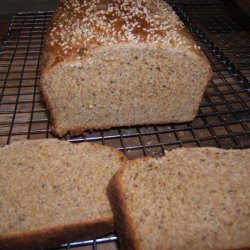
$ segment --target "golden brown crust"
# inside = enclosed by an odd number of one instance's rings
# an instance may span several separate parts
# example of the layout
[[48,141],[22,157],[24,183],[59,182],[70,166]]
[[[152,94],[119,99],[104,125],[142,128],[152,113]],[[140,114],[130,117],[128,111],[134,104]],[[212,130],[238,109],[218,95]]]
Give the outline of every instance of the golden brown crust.
[[134,230],[130,220],[129,219],[129,215],[127,212],[126,206],[125,204],[123,195],[121,191],[121,186],[120,177],[122,174],[123,170],[121,170],[112,178],[108,187],[107,191],[108,197],[110,201],[112,209],[115,222],[115,228],[117,232],[119,237],[119,241],[121,242],[121,249],[128,250],[126,249],[135,250],[139,248],[136,244],[135,239],[135,230]]
[[[60,127],[57,121],[56,109],[48,98],[49,94],[46,85],[50,84],[48,77],[55,70],[64,63],[75,62],[79,61],[82,65],[88,58],[92,54],[98,52],[98,48],[105,47],[111,47],[117,44],[122,45],[137,43],[156,44],[160,46],[164,44],[178,51],[191,54],[198,57],[204,67],[208,68],[209,73],[204,81],[201,91],[204,91],[208,82],[211,78],[212,72],[207,60],[202,52],[195,43],[190,35],[184,28],[183,24],[173,12],[171,8],[162,0],[152,0],[146,1],[138,0],[137,2],[130,0],[119,1],[113,0],[88,1],[80,0],[61,0],[54,14],[46,36],[40,82],[41,91],[47,108],[50,112],[50,117],[52,124],[52,133],[60,137],[64,136],[68,131],[75,135],[82,134],[85,130],[102,129],[107,129],[117,126],[146,125],[145,120],[141,123],[131,124],[131,122],[115,123],[109,124],[105,123],[81,127]],[[198,110],[198,104],[197,109],[192,111],[192,117],[186,120],[180,119],[166,121],[169,123],[177,123],[190,121],[194,119]],[[159,121],[153,123],[155,124],[163,124],[167,122],[159,117]],[[201,96],[199,103],[201,102]]]
[[[84,127],[72,127],[65,129],[57,127],[56,125],[52,126],[52,133],[55,135],[59,137],[62,137],[69,132],[70,132],[72,136],[76,136],[82,134],[87,131],[99,130],[99,129],[103,130],[104,129],[109,129],[112,127],[117,127],[122,126],[126,127],[126,126],[143,125],[152,125],[152,123],[148,124],[142,123],[133,124],[123,122],[125,123],[113,123],[111,127],[111,125],[103,124],[96,124],[96,125],[93,129],[92,125],[91,127],[86,126]],[[190,119],[183,121],[183,120],[180,122],[187,122],[192,121],[195,117],[197,113],[193,111],[193,115],[192,119]],[[165,124],[165,120],[160,120],[154,123],[159,125],[161,124]],[[172,120],[167,123],[178,123],[181,121],[179,120]]]
[[75,224],[64,226],[66,225],[60,225],[56,227],[50,228],[46,228],[42,230],[36,231],[26,232],[21,235],[19,234],[12,234],[5,236],[0,236],[0,250],[12,250],[17,249],[22,250],[37,249],[41,249],[41,247],[50,247],[57,246],[60,244],[81,240],[93,239],[97,237],[102,236],[113,231],[113,218],[107,218],[93,222],[86,222]]
[[[153,42],[159,38],[159,42],[167,41],[173,44],[178,44],[180,37],[177,30],[183,30],[183,25],[175,14],[172,13],[172,8],[163,1],[159,0],[140,1],[136,2],[131,0],[118,1],[114,0],[87,1],[83,0],[61,0],[53,15],[51,23],[48,28],[47,34],[45,39],[44,56],[44,61],[41,73],[41,79],[44,79],[44,74],[48,74],[55,66],[64,61],[71,61],[80,57],[86,57],[90,51],[97,47],[111,45],[119,43],[137,42],[148,43]],[[172,14],[166,17],[168,13]]]
[[[130,194],[132,195],[136,190],[129,189],[133,191],[126,193],[124,185],[125,186],[133,185],[131,179],[132,178],[127,178],[128,174],[125,179],[125,171],[130,172],[132,168],[139,167],[138,164],[144,165],[142,164],[153,159],[148,157],[147,158],[137,159],[130,161],[130,164],[126,166],[121,168],[112,179],[108,187],[108,196],[110,201],[114,216],[115,222],[115,226],[118,232],[119,239],[124,250],[125,249],[142,250],[142,246],[140,246],[136,233],[140,230],[133,228],[135,216],[136,212],[128,208],[130,204],[124,200],[127,194],[126,199],[131,201]],[[226,150],[210,147],[206,147],[199,150],[204,151],[204,155],[211,153],[212,155],[215,153],[235,151],[237,150]],[[192,151],[196,151],[196,148],[184,148],[180,149],[174,149],[170,151],[177,152],[181,155],[186,152],[190,150],[191,156]],[[248,245],[237,244],[241,247],[235,248],[231,247],[227,248],[219,248],[222,249],[226,249],[230,250],[237,249],[250,249]],[[173,246],[169,247],[168,244],[164,245],[164,249],[173,249]],[[149,245],[147,249],[154,249],[154,245]],[[171,154],[173,153],[166,150],[166,155]],[[148,235],[140,235],[140,239],[143,237],[148,237]],[[138,200],[133,196],[135,201],[139,204]],[[133,213],[133,220],[130,213]],[[175,155],[175,158],[178,158],[178,155]],[[246,155],[249,152],[245,151]],[[162,247],[156,249],[163,249]],[[231,206],[234,206],[233,202]],[[137,205],[138,210],[140,209]],[[237,229],[240,230],[240,227]],[[206,167],[209,168],[209,166]]]
[[[123,175],[127,168],[132,168],[136,166],[132,163],[136,161],[137,163],[138,159],[134,159],[136,160],[125,161],[121,168],[117,172],[112,178],[108,186],[107,190],[107,194],[110,201],[115,223],[115,230],[117,231],[121,245],[120,244],[121,249],[125,250],[129,249],[130,250],[144,250],[140,249],[136,239],[136,231],[134,227],[131,218],[130,220],[129,210],[126,206],[126,204],[121,179]],[[144,157],[138,160],[142,161],[147,161],[152,158],[149,157]]]
[[[56,126],[56,114],[54,114],[55,109],[54,108],[52,104],[49,100],[45,85],[40,81],[40,90],[42,95],[41,95],[43,102],[44,103],[47,110],[49,110],[50,114],[50,117],[49,117],[51,124],[53,124],[51,129],[53,134],[55,130],[56,131],[57,131]],[[62,136],[63,135],[59,136],[62,137]],[[57,134],[56,132],[55,135]]]
[[[187,34],[182,23],[174,13],[171,7],[161,0],[151,1],[138,1],[138,4],[131,0],[118,1],[114,0],[87,1],[81,0],[61,0],[58,5],[54,13],[45,38],[45,42],[41,72],[41,81],[43,81],[45,76],[56,66],[61,63],[88,57],[89,53],[96,48],[102,46],[111,46],[115,44],[140,43],[166,43],[174,47],[179,45],[183,46],[200,54],[200,51],[192,39]],[[109,19],[107,26],[105,21]]]
[[[4,232],[0,233],[0,250],[17,249],[41,249],[41,247],[50,247],[65,243],[74,241],[91,239],[102,236],[108,233],[112,233],[114,229],[114,224],[111,210],[108,215],[102,216],[94,220],[85,220],[80,218],[77,223],[61,224],[56,224],[49,226],[46,225],[36,229],[32,229],[32,224],[30,229],[21,231]],[[2,148],[2,150],[8,152],[8,148],[13,148],[16,152],[20,147],[20,151],[23,146],[35,147],[37,145],[47,148],[51,146],[55,146],[58,144],[70,144],[69,142],[57,140],[58,139],[48,139],[42,140],[39,139],[35,140],[26,140],[13,143]],[[87,147],[91,147],[91,151],[96,152],[104,150],[110,155],[115,156],[121,161],[123,165],[127,160],[123,153],[111,147],[93,143],[84,142],[82,145],[90,145]]]

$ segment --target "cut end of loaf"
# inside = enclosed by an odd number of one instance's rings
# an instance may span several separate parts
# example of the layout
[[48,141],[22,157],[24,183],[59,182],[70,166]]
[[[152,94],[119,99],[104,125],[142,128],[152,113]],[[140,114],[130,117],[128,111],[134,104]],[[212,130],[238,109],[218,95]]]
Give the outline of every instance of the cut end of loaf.
[[135,250],[166,249],[248,249],[250,245],[249,236],[250,232],[249,223],[249,202],[250,198],[248,193],[249,187],[249,172],[250,150],[226,150],[214,148],[182,148],[168,152],[160,159],[141,159],[132,161],[125,167],[119,170],[109,185],[109,196],[114,213],[116,225],[121,242],[125,246],[132,241]]
[[125,126],[141,124],[155,124],[190,121],[195,117],[205,88],[211,75],[210,67],[200,53],[194,53],[192,49],[186,50],[178,46],[151,45],[143,44],[123,44],[98,48],[81,60],[64,63],[55,68],[43,80],[42,89],[52,114],[53,133],[61,136],[70,131],[80,132],[86,130],[110,128],[116,126]]

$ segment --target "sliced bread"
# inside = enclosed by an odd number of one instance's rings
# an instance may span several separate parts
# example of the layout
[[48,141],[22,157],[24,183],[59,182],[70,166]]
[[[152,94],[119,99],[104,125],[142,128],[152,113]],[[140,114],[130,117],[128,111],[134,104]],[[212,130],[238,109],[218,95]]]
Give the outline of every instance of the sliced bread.
[[62,243],[93,238],[113,231],[113,218],[110,206],[106,194],[106,188],[112,176],[120,167],[124,158],[122,153],[108,147],[91,143],[84,143],[74,144],[53,139],[43,140],[29,140],[12,144],[0,149],[0,249],[42,249],[39,247],[48,247]]
[[69,0],[61,0],[54,14],[45,39],[40,81],[41,92],[46,103],[51,116],[52,132],[61,137],[68,132],[79,134],[87,130],[102,129],[119,126],[127,126],[139,124],[159,124],[190,121],[195,118],[204,92],[212,74],[211,68],[206,58],[173,10],[164,0],[93,0],[89,1]]
[[108,193],[114,213],[114,217],[118,233],[123,249],[135,250],[170,249],[237,249],[250,247],[250,149],[242,150],[227,150],[212,148],[184,148],[166,152],[166,156],[158,160],[149,158],[136,160],[119,170],[117,174],[112,178],[108,188]]

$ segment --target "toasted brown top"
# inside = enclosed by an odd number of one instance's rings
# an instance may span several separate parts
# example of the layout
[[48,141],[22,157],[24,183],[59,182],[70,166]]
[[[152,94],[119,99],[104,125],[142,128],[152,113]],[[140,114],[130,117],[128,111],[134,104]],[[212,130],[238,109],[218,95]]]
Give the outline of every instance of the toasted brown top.
[[130,42],[135,43],[150,43],[159,44],[163,43],[175,46],[183,46],[197,50],[198,48],[187,36],[183,36],[183,25],[170,6],[162,0],[89,0],[61,0],[54,15],[46,37],[44,59],[45,63],[44,70],[52,67],[58,63],[64,61],[70,61],[76,59],[81,59],[81,57],[88,54],[89,50],[102,46],[106,46]]

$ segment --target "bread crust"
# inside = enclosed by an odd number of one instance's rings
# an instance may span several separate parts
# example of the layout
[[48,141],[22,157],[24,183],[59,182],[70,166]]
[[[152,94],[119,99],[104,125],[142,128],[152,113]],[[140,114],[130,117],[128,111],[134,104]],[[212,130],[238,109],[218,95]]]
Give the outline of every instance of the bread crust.
[[[139,245],[137,241],[138,237],[137,238],[136,232],[129,214],[129,210],[126,205],[121,179],[125,170],[134,167],[133,162],[135,162],[139,159],[135,159],[133,160],[127,161],[127,164],[124,164],[112,178],[108,186],[107,190],[107,194],[110,201],[115,223],[115,228],[118,234],[121,244],[120,246],[122,250],[144,250],[139,247]],[[149,157],[145,157],[140,159],[142,161],[147,161],[152,158]]]
[[122,171],[119,171],[111,180],[109,185],[108,186],[107,193],[112,209],[115,222],[115,227],[117,231],[120,243],[122,243],[120,245],[121,249],[126,250],[128,249],[133,250],[139,249],[134,239],[136,233],[129,219],[129,214],[125,211],[129,211],[126,207],[121,189],[120,176],[122,175]]
[[[125,171],[133,171],[130,169],[138,167],[137,163],[143,164],[153,159],[154,158],[146,157],[148,158],[137,159],[133,160],[126,166],[120,169],[112,178],[109,184],[108,189],[108,196],[111,203],[112,210],[114,215],[116,229],[117,229],[122,249],[144,250],[140,245],[138,239],[137,230],[133,227],[134,223],[130,212],[133,213],[128,207],[128,202],[125,201],[125,196],[126,194],[124,185],[128,186],[133,184],[129,182],[131,180],[126,178],[126,185],[125,182],[125,178],[122,180]],[[237,151],[235,150],[226,150],[210,147],[205,147],[200,150],[209,153],[218,154],[218,158],[220,156],[219,153],[225,151],[223,152]],[[165,151],[167,157],[169,152],[173,151],[178,153],[175,157],[184,153],[190,150],[190,156],[192,155],[192,151],[197,150],[196,148],[182,148],[178,149],[174,149],[170,151]],[[229,250],[238,249],[250,249],[250,245],[243,245],[238,243],[239,248],[233,248],[232,246],[228,248],[220,248]],[[173,246],[169,246],[166,244],[156,249],[173,249]],[[150,248],[150,244],[147,249],[155,249],[153,244]],[[142,237],[151,237],[148,235],[139,235]],[[127,198],[130,201],[129,195],[131,194],[129,192]],[[244,153],[248,153],[249,150]],[[154,166],[154,164],[151,165]],[[132,188],[129,189],[132,190]],[[188,217],[188,211],[187,214]]]
[[[18,249],[22,250],[35,249],[41,249],[41,247],[50,247],[57,246],[60,244],[76,241],[80,241],[84,240],[93,239],[113,232],[114,228],[113,216],[106,215],[105,217],[100,217],[94,220],[77,220],[77,223],[61,224],[57,224],[48,226],[44,225],[38,229],[34,229],[18,231],[0,233],[0,250],[11,250]],[[22,146],[34,147],[36,145],[47,147],[52,146],[56,147],[57,143],[62,144],[70,144],[69,142],[57,140],[58,139],[37,139],[35,140],[26,140],[13,143],[14,144],[7,145],[1,149],[7,153],[10,147],[14,147],[14,150],[22,149]],[[121,166],[128,160],[123,153],[111,147],[92,143],[84,142],[83,144],[88,146],[94,153],[105,149],[106,153],[116,157],[121,162]]]
[[107,218],[92,222],[85,222],[76,224],[68,225],[59,225],[55,227],[51,228],[45,228],[40,230],[34,231],[26,232],[22,234],[12,234],[0,236],[0,249],[3,250],[16,250],[14,249],[26,250],[30,249],[35,250],[41,249],[41,247],[49,247],[58,246],[58,244],[66,243],[74,241],[92,239],[103,235],[112,232],[114,227],[112,218]]
[[[83,58],[87,58],[89,54],[97,48],[106,45],[105,36],[103,37],[102,30],[94,24],[90,24],[92,29],[93,27],[95,36],[97,37],[101,36],[101,40],[94,39],[87,41],[85,36],[81,37],[81,43],[74,42],[68,50],[68,44],[63,43],[67,35],[63,36],[52,29],[63,31],[70,32],[69,36],[73,36],[75,30],[71,22],[69,25],[66,15],[70,15],[71,19],[73,16],[73,23],[77,21],[78,18],[83,18],[88,7],[82,0],[72,1],[64,0],[60,0],[49,25],[46,33],[43,60],[41,71],[41,79],[44,79],[45,75],[49,74],[52,69],[64,62],[68,62],[76,60],[79,56]],[[107,5],[116,5],[119,9],[121,13],[118,14],[113,11],[109,14],[103,12],[98,15],[109,19],[109,21],[115,21],[115,27],[116,33],[112,35],[114,39],[114,44],[127,44],[129,41],[122,40],[118,33],[124,31],[124,20],[115,20],[120,18],[120,14],[123,13],[126,15],[128,14],[126,8],[123,8],[123,2],[112,0],[107,1],[105,0],[97,1],[93,0],[93,5],[91,8],[92,13],[100,10],[107,11]],[[147,42],[147,37],[152,31],[144,29],[143,28],[149,26],[149,22],[142,17],[136,21],[139,21],[142,28],[133,30],[133,34],[140,37],[140,42]],[[183,30],[183,25],[176,16],[172,19],[176,24],[176,29]],[[157,0],[158,3],[161,4],[161,8],[170,9],[163,0]],[[155,8],[154,3],[149,1],[148,6],[149,7]],[[128,1],[129,8],[133,7],[133,1]],[[103,27],[107,33],[110,31],[108,27]],[[157,30],[152,32],[157,35]],[[68,53],[65,53],[65,47]],[[80,54],[78,50],[82,50]]]
[[[65,1],[60,1],[58,7],[54,13],[45,38],[45,43],[43,55],[43,61],[41,69],[40,86],[41,92],[47,108],[50,113],[50,118],[52,125],[51,130],[54,135],[61,137],[70,132],[74,135],[78,135],[90,130],[97,129],[108,129],[112,127],[121,126],[156,124],[176,123],[192,121],[197,114],[202,95],[198,101],[196,110],[192,110],[192,114],[189,119],[171,119],[167,120],[160,117],[158,121],[144,121],[133,123],[126,121],[120,123],[112,122],[106,122],[88,126],[88,125],[72,127],[62,127],[57,120],[56,108],[50,100],[48,91],[46,85],[50,84],[48,77],[59,67],[64,64],[71,63],[80,63],[82,66],[92,54],[98,53],[99,48],[107,47],[111,50],[116,45],[124,46],[132,44],[136,41],[123,40],[118,34],[124,32],[124,22],[118,14],[100,14],[101,17],[108,18],[110,22],[116,21],[114,27],[116,32],[112,35],[113,43],[107,43],[108,37],[101,37],[103,31],[91,23],[91,27],[94,29],[94,34],[97,38],[87,41],[86,37],[77,37],[80,41],[80,43],[75,42],[67,43],[68,39],[67,34],[62,35],[64,28],[71,34],[75,34],[77,29],[74,25],[78,19],[84,18],[84,11],[86,10],[82,1],[78,2],[80,7],[75,7]],[[182,37],[184,42],[188,47],[182,50],[186,53],[190,53],[194,56],[198,57],[201,63],[206,69],[208,73],[200,90],[200,94],[204,92],[212,75],[212,70],[206,58],[194,41],[189,33],[185,30],[183,25],[175,14],[173,14],[174,32]],[[133,31],[133,35],[138,36],[141,44],[146,44],[149,46],[154,43],[146,38],[156,35],[159,39],[165,39],[169,31],[165,32],[156,30],[146,30],[151,24],[143,17],[138,19],[142,28],[137,28]],[[108,3],[103,0],[96,3],[94,11],[105,9]],[[173,39],[169,42],[168,46],[178,51],[182,46],[178,46],[178,40]],[[62,18],[62,16],[67,14],[71,9],[73,24],[67,24],[67,18]],[[122,10],[122,1],[118,3],[116,0],[110,0],[109,4],[117,4],[118,8]],[[166,7],[164,1],[158,0],[156,2],[161,5],[161,8],[169,11],[169,6]],[[152,8],[152,12],[154,12],[155,5],[149,1],[148,4],[148,9]],[[103,28],[108,35],[111,30]],[[128,1],[131,6],[133,5],[132,1]],[[125,9],[123,13],[128,14]],[[103,39],[98,40],[99,36]],[[75,10],[80,10],[75,12]]]

